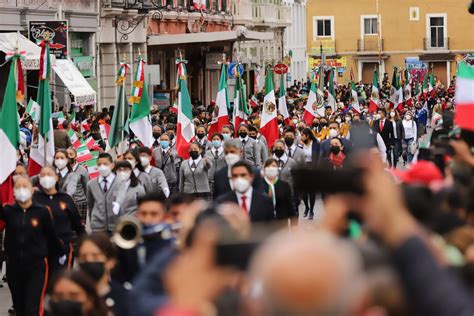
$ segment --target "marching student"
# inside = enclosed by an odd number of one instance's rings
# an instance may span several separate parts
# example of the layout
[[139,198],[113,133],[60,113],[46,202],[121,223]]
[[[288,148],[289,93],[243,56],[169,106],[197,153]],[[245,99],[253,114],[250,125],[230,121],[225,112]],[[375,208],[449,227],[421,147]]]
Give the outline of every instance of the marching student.
[[238,138],[242,145],[243,149],[243,157],[242,155],[243,160],[248,162],[252,167],[260,168],[261,162],[260,147],[254,139],[249,137],[249,127],[245,124],[240,124],[238,132],[239,138]]
[[140,160],[137,150],[129,150],[125,152],[124,157],[131,165],[134,173],[137,178],[141,184],[142,184],[145,189],[145,191],[149,193],[153,191],[153,187],[152,182],[150,176],[146,173],[144,172],[144,168]]
[[140,147],[138,150],[140,161],[144,169],[144,172],[150,176],[152,184],[152,193],[161,192],[167,197],[169,198],[170,192],[166,178],[162,170],[157,168],[151,164],[152,152],[150,148],[146,147]]
[[119,213],[115,215],[116,211],[114,209],[114,215],[125,216],[129,216],[134,215],[136,211],[137,203],[138,198],[145,195],[145,190],[143,186],[138,179],[132,169],[132,167],[128,160],[123,161],[118,161],[115,163],[114,170],[116,176],[122,183],[119,193],[115,202],[119,207]]
[[209,171],[212,167],[212,162],[206,157],[202,158],[201,153],[201,147],[199,143],[195,142],[190,145],[189,154],[190,152],[190,158],[182,162],[181,165],[179,179],[180,192],[191,194],[196,198],[211,200],[211,193],[209,183]]
[[68,194],[72,197],[75,193],[77,189],[77,183],[79,179],[78,175],[73,172],[68,155],[68,154],[66,149],[58,149],[55,154],[54,159],[54,166],[56,167],[56,171],[59,178],[58,185],[59,183],[59,190]]
[[205,155],[209,160],[213,162],[212,167],[209,171],[209,180],[210,184],[211,192],[213,191],[214,177],[215,173],[221,169],[226,166],[223,144],[224,137],[219,133],[214,133],[211,138],[212,142],[212,147],[207,151]]
[[77,185],[76,186],[76,190],[72,196],[73,199],[76,204],[78,210],[82,220],[85,225],[87,214],[87,200],[86,191],[89,178],[88,172],[85,167],[76,162],[77,155],[77,151],[73,148],[68,148],[67,151],[68,156],[72,170],[78,177]]
[[156,147],[153,153],[153,156],[155,160],[155,166],[163,171],[164,174],[169,187],[170,193],[171,194],[178,192],[178,176],[177,171],[176,164],[178,160],[176,150],[170,146],[170,137],[166,134],[162,134],[160,138],[160,146]]

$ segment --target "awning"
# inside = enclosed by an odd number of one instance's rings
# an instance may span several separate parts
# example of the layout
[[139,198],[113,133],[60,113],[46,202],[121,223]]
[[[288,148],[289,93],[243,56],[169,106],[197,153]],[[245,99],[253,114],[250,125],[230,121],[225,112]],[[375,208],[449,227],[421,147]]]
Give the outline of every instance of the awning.
[[67,59],[58,59],[53,67],[54,72],[56,73],[72,95],[74,96],[74,100],[77,105],[92,105],[96,103],[97,94],[96,93],[71,60]]
[[[10,52],[14,52],[17,45],[19,52],[23,51],[26,53],[26,57],[23,63],[24,68],[28,70],[35,70],[39,69],[39,63],[41,51],[41,48],[21,34],[19,33],[0,33],[0,50],[6,53]],[[54,66],[55,61],[55,57],[51,54],[51,62]]]
[[177,34],[155,35],[149,36],[148,43],[149,46],[158,45],[168,45],[188,43],[210,42],[227,41],[237,40],[240,37],[251,40],[273,40],[274,36],[273,32],[264,32],[250,31],[245,27],[238,27],[237,29],[232,31],[212,32],[191,33],[181,34]]

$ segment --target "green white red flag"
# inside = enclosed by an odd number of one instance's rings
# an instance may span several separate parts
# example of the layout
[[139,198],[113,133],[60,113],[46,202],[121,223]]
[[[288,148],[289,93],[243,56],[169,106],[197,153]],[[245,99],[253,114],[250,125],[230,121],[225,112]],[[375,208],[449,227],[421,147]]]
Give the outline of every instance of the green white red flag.
[[462,128],[470,131],[474,131],[474,67],[470,65],[465,61],[461,61],[458,65],[456,81],[455,99],[456,107],[455,120],[455,124]]
[[262,112],[260,126],[260,133],[264,136],[267,141],[267,144],[269,148],[273,147],[274,142],[279,138],[279,134],[277,118],[276,98],[275,97],[273,78],[273,71],[268,64],[266,68],[265,89],[265,93]]
[[358,96],[355,83],[353,80],[351,83],[351,106],[353,110],[360,114],[361,112],[360,106],[359,103]]
[[286,91],[285,86],[284,75],[283,73],[280,77],[280,87],[279,91],[278,108],[279,113],[283,116],[284,120],[284,124],[287,125],[290,123],[290,118],[287,106],[286,97]]
[[371,95],[369,109],[369,111],[371,114],[376,112],[379,108],[380,107],[379,86],[379,78],[377,68],[376,66],[374,69],[373,81]]
[[[235,130],[235,134],[237,135],[239,125],[242,123],[246,123],[251,112],[251,111],[247,103],[245,89],[243,81],[238,71],[236,71],[235,74],[236,81],[234,99],[234,104],[233,123]],[[239,67],[235,67],[236,70]]]
[[330,106],[333,114],[336,110],[336,94],[334,84],[335,74],[335,70],[331,68],[330,75],[328,93],[328,103]]
[[78,163],[82,163],[89,160],[93,158],[92,154],[88,148],[87,146],[83,145],[77,149],[77,157],[76,159]]
[[189,147],[195,136],[195,128],[193,123],[192,106],[187,86],[187,82],[185,62],[180,59],[177,60],[178,68],[178,85],[179,89],[178,96],[178,114],[177,131],[176,148],[179,156],[183,159],[189,159]]
[[313,78],[311,84],[310,89],[307,101],[304,108],[304,112],[303,119],[308,126],[311,126],[313,120],[318,114],[317,110],[318,108],[316,85]]
[[229,124],[228,112],[228,108],[230,108],[230,101],[228,91],[228,80],[227,76],[228,67],[226,63],[222,63],[220,78],[216,100],[216,104],[218,107],[217,130],[221,132],[223,127]]
[[81,145],[81,143],[75,132],[71,129],[69,129],[68,132],[68,136],[72,144],[75,149],[79,148]]

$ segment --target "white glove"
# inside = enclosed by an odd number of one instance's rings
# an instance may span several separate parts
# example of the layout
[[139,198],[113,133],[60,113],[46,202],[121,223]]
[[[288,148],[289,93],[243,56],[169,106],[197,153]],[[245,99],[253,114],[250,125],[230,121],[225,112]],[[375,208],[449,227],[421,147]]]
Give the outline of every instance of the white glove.
[[60,265],[64,265],[66,261],[67,258],[66,255],[64,255],[60,257],[59,260],[58,259]]
[[166,198],[168,198],[170,196],[170,192],[169,188],[165,188],[162,190]]
[[113,214],[117,216],[120,212],[120,207],[119,203],[115,202],[113,202],[112,205],[113,206],[112,210]]

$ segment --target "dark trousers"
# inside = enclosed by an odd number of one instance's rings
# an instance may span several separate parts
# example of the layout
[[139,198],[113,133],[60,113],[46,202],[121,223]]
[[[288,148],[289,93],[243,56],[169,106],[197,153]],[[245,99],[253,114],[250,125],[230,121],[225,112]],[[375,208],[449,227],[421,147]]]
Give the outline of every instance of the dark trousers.
[[8,284],[11,292],[13,304],[17,316],[22,316],[43,315],[43,306],[44,296],[46,289],[48,277],[48,262],[46,258],[34,261],[22,262],[11,261],[7,260],[7,274]]
[[70,269],[72,268],[74,259],[73,248],[72,243],[69,241],[63,240],[67,253],[65,253],[66,257],[66,261],[65,261],[64,265],[60,265],[59,260],[60,257],[56,253],[48,255],[49,271],[49,280],[51,280],[58,273],[65,269],[69,270]]
[[303,199],[305,206],[305,214],[309,209],[309,214],[313,214],[314,210],[313,211],[316,199],[316,193],[305,193],[303,197]]

